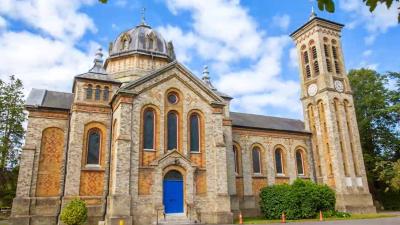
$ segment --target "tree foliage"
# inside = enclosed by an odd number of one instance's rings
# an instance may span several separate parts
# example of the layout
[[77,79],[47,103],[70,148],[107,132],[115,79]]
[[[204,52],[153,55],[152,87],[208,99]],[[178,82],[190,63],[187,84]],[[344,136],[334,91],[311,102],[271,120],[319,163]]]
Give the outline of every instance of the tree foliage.
[[18,172],[18,160],[24,133],[23,122],[25,121],[23,93],[22,94],[23,87],[21,81],[13,76],[10,76],[9,82],[7,82],[0,80],[0,206],[11,206],[12,200],[15,196]]
[[20,149],[23,139],[24,132],[23,123],[25,120],[24,108],[23,91],[23,86],[21,80],[17,79],[13,76],[10,76],[9,83],[0,80],[0,170],[3,170],[7,168],[12,168],[18,164],[18,160]]
[[351,70],[348,75],[353,94],[361,143],[369,182],[371,187],[371,191],[375,192],[375,196],[379,198],[379,192],[383,190],[386,191],[390,190],[396,192],[400,191],[400,93],[400,73],[391,72],[382,75],[373,70],[365,69]]

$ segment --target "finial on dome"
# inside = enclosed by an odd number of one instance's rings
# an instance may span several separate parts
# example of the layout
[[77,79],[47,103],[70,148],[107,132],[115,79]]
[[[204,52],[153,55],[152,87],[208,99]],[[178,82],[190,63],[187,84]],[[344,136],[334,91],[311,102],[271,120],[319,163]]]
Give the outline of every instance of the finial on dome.
[[309,20],[311,20],[315,18],[316,16],[317,18],[317,15],[314,10],[314,7],[312,6],[311,14],[310,15]]
[[103,73],[105,74],[106,72],[103,67],[103,57],[102,48],[99,48],[96,53],[95,55],[94,62],[94,66],[88,71],[90,72],[99,73]]
[[146,9],[144,6],[141,11],[141,25],[146,25],[146,21],[145,14]]
[[211,80],[209,76],[208,66],[206,65],[205,65],[202,73],[203,75],[202,79],[203,81],[210,89],[216,91],[214,90],[218,90],[212,85]]

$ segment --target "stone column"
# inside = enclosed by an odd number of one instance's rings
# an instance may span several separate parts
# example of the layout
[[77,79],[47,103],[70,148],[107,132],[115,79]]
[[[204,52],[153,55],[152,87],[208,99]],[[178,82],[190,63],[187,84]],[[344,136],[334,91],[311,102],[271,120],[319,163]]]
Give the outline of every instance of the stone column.
[[123,93],[116,97],[113,103],[113,118],[116,122],[114,130],[116,136],[112,151],[112,167],[110,173],[111,178],[110,191],[108,198],[106,221],[105,221],[107,225],[119,225],[121,220],[126,225],[132,225],[131,206],[131,196],[130,192],[131,186],[130,174],[131,164],[131,145],[132,141],[131,138],[132,128],[131,119],[133,96]]

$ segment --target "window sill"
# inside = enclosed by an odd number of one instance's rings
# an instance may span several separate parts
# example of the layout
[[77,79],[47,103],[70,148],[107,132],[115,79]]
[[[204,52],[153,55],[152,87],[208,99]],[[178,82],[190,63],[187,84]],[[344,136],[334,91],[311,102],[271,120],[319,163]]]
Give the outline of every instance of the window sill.
[[280,178],[286,179],[289,179],[289,176],[285,176],[284,174],[278,174],[274,177],[277,178],[279,179]]
[[190,151],[190,154],[201,154],[200,150],[199,152]]
[[256,179],[260,179],[267,178],[267,176],[265,176],[262,174],[253,174],[252,178]]
[[81,169],[84,171],[104,171],[106,170],[99,165],[87,165]]
[[143,149],[143,151],[148,152],[155,152],[158,150],[154,149]]

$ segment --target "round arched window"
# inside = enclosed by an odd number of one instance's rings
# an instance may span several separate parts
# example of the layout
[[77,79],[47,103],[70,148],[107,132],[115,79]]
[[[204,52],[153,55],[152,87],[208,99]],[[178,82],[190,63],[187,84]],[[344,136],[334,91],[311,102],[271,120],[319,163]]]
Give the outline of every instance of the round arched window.
[[175,92],[171,92],[170,94],[169,92],[167,99],[168,97],[168,102],[171,104],[176,104],[179,100],[177,94]]

